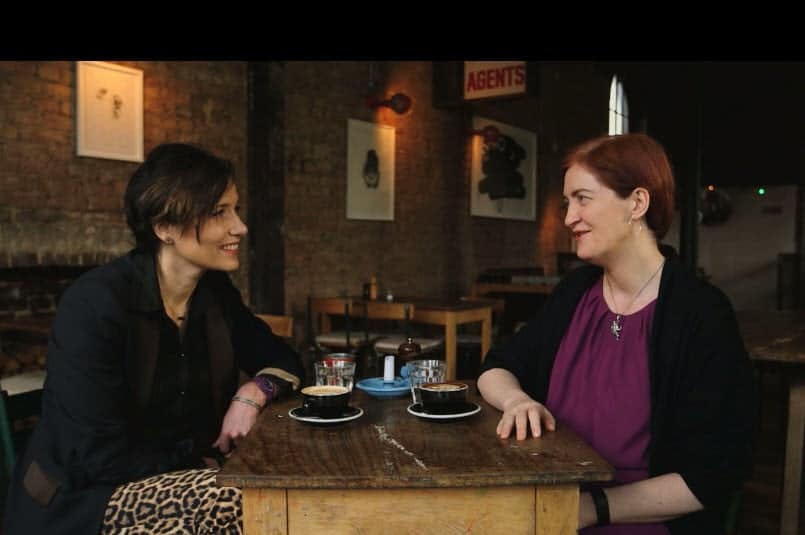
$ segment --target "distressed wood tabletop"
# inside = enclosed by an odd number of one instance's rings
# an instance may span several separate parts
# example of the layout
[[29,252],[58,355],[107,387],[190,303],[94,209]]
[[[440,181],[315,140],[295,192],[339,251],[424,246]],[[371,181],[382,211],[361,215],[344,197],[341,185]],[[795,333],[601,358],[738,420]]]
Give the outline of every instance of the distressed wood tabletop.
[[374,399],[357,388],[353,391],[351,405],[364,409],[364,415],[354,421],[328,426],[318,426],[294,420],[288,414],[289,409],[301,405],[301,396],[293,396],[264,410],[250,434],[244,438],[217,477],[218,484],[246,488],[371,488],[472,487],[506,485],[537,485],[610,480],[613,474],[613,468],[566,426],[559,425],[557,431],[521,441],[498,438],[494,432],[501,413],[481,400],[470,381],[469,400],[481,404],[482,412],[464,419],[441,421],[423,419],[408,413],[406,409],[411,402],[410,395],[392,399]]

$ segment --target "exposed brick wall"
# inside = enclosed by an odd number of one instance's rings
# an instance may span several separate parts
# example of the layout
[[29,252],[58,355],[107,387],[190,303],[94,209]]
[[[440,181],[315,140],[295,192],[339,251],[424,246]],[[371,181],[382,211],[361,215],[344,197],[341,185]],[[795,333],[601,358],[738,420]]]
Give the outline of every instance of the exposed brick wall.
[[[432,108],[432,64],[428,62],[376,62],[377,95],[387,97],[400,90],[413,97],[413,109],[400,117],[388,109],[371,110],[366,105],[370,65],[366,62],[284,62],[285,122],[285,309],[303,322],[306,296],[359,292],[363,282],[376,273],[382,291],[389,287],[395,294],[452,297],[466,294],[478,273],[486,268],[537,265],[553,272],[555,252],[569,249],[569,237],[562,224],[560,158],[569,146],[606,130],[608,80],[586,63],[541,63],[538,95],[447,109]],[[132,244],[121,213],[123,189],[136,163],[75,156],[74,111],[75,64],[71,62],[0,62],[0,235],[0,266],[100,264],[128,250]],[[118,62],[144,71],[144,127],[146,152],[162,141],[196,142],[235,162],[239,193],[246,210],[247,70],[243,62]],[[537,221],[532,223],[469,216],[469,130],[473,113],[538,133]],[[346,166],[348,117],[396,127],[395,218],[393,222],[346,220]],[[246,251],[242,248],[241,269],[233,277],[247,298]]]
[[[595,72],[591,63],[544,63],[540,65],[538,93],[534,96],[491,102],[480,102],[474,105],[474,114],[532,131],[537,133],[537,222],[530,222],[474,217],[469,218],[469,232],[463,241],[465,262],[471,267],[464,283],[469,285],[480,271],[489,268],[539,266],[549,275],[556,273],[556,252],[570,250],[570,236],[563,223],[561,159],[570,147],[590,137],[607,133],[608,80]],[[464,214],[469,214],[469,178],[461,197],[465,200]],[[468,162],[464,173],[469,176],[470,171]]]
[[[489,267],[544,266],[548,273],[555,272],[555,252],[569,250],[570,238],[562,223],[560,159],[569,146],[606,131],[609,80],[595,71],[590,63],[542,64],[537,96],[480,103],[467,107],[443,110],[431,107],[431,62],[379,62],[376,71],[382,97],[402,90],[414,99],[411,111],[400,117],[388,109],[372,110],[365,105],[369,66],[367,62],[290,62],[285,64],[286,124],[286,310],[303,320],[306,295],[356,294],[373,273],[377,275],[381,291],[388,287],[397,295],[425,295],[437,297],[455,297],[468,293],[477,273]],[[469,216],[470,154],[469,130],[473,113],[538,133],[538,215],[536,223]],[[393,222],[351,221],[345,218],[347,131],[348,117],[396,127],[395,217]]]
[[[431,105],[431,64],[426,62],[380,64],[378,70],[378,95],[386,97],[401,90],[413,98],[413,108],[401,117],[385,107],[374,111],[366,106],[369,65],[365,62],[302,63],[293,61],[285,66],[286,100],[286,296],[287,308],[295,314],[303,313],[306,296],[360,292],[362,284],[373,274],[377,275],[381,291],[389,288],[397,295],[443,295],[453,274],[447,272],[447,256],[458,252],[458,247],[452,230],[457,196],[461,182],[463,126],[461,119],[455,112],[433,109]],[[346,186],[347,118],[390,125],[396,128],[395,210],[393,222],[346,220]]]
[[57,268],[51,266],[12,268],[0,268],[0,319],[26,317],[34,315],[49,314],[55,313],[58,301],[66,288],[81,274],[92,267],[92,264],[77,266],[64,266]]
[[[124,253],[133,245],[122,215],[122,196],[128,179],[136,167],[136,163],[75,156],[75,84],[76,68],[74,62],[0,62],[0,224],[0,266],[98,264]],[[146,153],[159,143],[177,141],[197,143],[234,162],[240,195],[246,205],[246,65],[241,62],[150,62],[127,61],[115,63],[144,70],[144,140]],[[247,276],[244,250],[241,269],[233,278],[245,291]]]

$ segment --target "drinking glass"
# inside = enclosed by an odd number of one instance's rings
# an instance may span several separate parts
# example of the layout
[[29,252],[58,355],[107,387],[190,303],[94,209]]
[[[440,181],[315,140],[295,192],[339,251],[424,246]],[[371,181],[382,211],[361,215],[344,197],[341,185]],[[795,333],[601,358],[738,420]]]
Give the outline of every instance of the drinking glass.
[[316,381],[316,385],[334,385],[347,387],[350,391],[353,389],[355,369],[356,364],[353,360],[339,359],[329,359],[331,360],[318,361],[314,363]]
[[421,403],[421,395],[419,389],[419,385],[430,382],[441,382],[445,381],[446,375],[446,363],[441,360],[429,359],[431,360],[419,360],[411,361],[406,364],[406,368],[407,374],[411,388],[413,403]]

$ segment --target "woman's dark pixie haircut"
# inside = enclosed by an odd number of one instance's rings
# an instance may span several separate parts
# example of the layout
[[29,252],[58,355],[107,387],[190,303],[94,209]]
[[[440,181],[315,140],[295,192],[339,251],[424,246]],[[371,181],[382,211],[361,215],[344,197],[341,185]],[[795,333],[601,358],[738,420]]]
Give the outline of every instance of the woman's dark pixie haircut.
[[200,226],[213,211],[217,203],[233,178],[233,167],[231,162],[217,157],[202,148],[190,144],[172,143],[160,145],[153,149],[130,178],[124,197],[124,203],[127,223],[135,238],[138,248],[155,253],[160,242],[153,230],[153,225],[161,223],[175,225],[186,231],[195,226],[197,240]]

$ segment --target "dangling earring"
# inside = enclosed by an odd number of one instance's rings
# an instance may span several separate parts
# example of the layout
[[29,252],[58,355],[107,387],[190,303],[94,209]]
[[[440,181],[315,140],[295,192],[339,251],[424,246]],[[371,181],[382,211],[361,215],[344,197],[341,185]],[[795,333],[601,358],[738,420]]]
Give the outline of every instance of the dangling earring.
[[631,216],[627,219],[627,223],[630,225],[632,225],[633,221],[632,217]]

